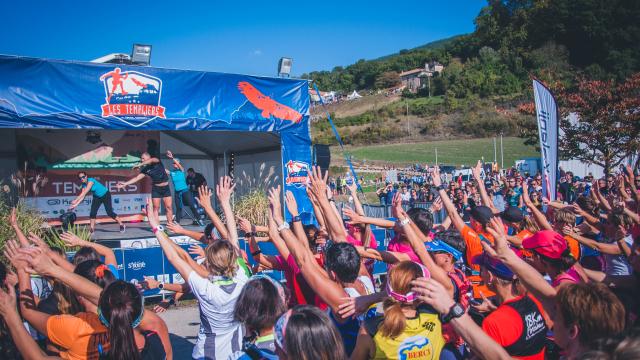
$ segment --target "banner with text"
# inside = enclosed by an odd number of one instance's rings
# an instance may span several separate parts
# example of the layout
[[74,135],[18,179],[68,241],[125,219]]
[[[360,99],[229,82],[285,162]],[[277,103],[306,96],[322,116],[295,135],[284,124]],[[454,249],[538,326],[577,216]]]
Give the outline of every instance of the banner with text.
[[548,88],[539,81],[534,78],[533,83],[537,120],[539,135],[541,154],[543,186],[543,195],[552,201],[556,199],[557,174],[558,166],[558,111],[556,102],[554,97]]

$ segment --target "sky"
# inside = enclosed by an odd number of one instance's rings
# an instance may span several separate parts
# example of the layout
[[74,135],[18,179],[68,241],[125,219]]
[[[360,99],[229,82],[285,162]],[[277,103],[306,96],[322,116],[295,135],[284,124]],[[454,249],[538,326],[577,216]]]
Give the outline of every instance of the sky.
[[4,13],[0,35],[0,54],[88,61],[110,53],[131,53],[133,43],[152,44],[151,65],[161,67],[272,76],[276,76],[278,59],[284,56],[293,58],[293,76],[319,70],[330,70],[336,66],[346,66],[360,59],[372,59],[459,34],[469,33],[474,30],[474,19],[485,4],[485,0],[405,1],[203,1],[173,0],[110,2],[57,0],[42,0],[26,1],[8,0],[1,5]]

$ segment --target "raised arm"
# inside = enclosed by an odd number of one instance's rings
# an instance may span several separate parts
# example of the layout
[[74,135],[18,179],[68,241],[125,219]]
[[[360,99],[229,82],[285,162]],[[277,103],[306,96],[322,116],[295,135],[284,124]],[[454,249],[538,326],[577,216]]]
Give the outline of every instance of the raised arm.
[[445,271],[435,263],[431,256],[427,251],[423,243],[414,230],[412,226],[409,226],[411,221],[407,214],[403,211],[401,196],[397,192],[392,201],[392,209],[394,217],[398,219],[398,228],[403,232],[410,243],[413,250],[419,258],[422,263],[430,271],[431,277],[442,284],[450,295],[453,296],[454,290],[453,284]]
[[[450,323],[455,330],[480,358],[495,360],[512,359],[504,348],[503,348],[483,331],[466,312],[465,314],[457,318],[452,319]],[[413,290],[418,294],[418,298],[425,303],[430,305],[442,315],[447,315],[455,303],[450,294],[448,294],[442,284],[432,279],[419,278],[413,281]]]
[[432,171],[432,177],[434,186],[437,188],[439,196],[442,200],[443,205],[449,216],[453,225],[454,225],[459,232],[463,232],[462,231],[465,225],[463,220],[458,213],[453,203],[446,192],[441,186],[442,185],[439,167],[435,166]]
[[275,224],[280,234],[285,242],[296,262],[301,272],[311,288],[331,307],[335,314],[337,315],[341,299],[348,296],[341,286],[330,279],[325,270],[321,268],[316,261],[312,253],[300,243],[284,221],[280,205],[280,187],[269,189],[269,199]]
[[140,180],[144,179],[145,175],[141,173],[132,178],[127,181],[123,182],[118,182],[118,183],[116,187],[119,189],[121,189],[127,186],[135,183],[140,181]]
[[395,223],[390,220],[378,218],[368,217],[361,215],[355,211],[345,206],[343,209],[343,215],[349,218],[349,224],[365,224],[374,225],[381,228],[385,228],[390,229],[394,227]]
[[[299,216],[297,202],[291,191],[287,191],[285,197],[285,203],[288,210],[293,217],[296,218]],[[293,221],[293,231],[296,236],[300,242],[300,243],[309,248],[307,237],[301,222],[298,217],[298,221]]]
[[203,208],[205,212],[213,224],[215,228],[223,239],[229,239],[229,234],[225,225],[215,212],[211,203],[211,199],[212,193],[211,189],[204,185],[198,188],[198,202]]
[[314,166],[310,175],[309,176],[310,181],[309,186],[310,190],[316,198],[325,217],[328,232],[330,235],[332,240],[336,242],[346,242],[346,231],[335,210],[334,210],[327,197],[327,189],[326,180],[328,175],[328,171],[323,177],[320,167]]
[[[254,261],[270,269],[277,268],[279,264],[275,257],[275,256],[263,254],[256,240],[255,231],[255,227],[246,219],[238,217],[238,223],[241,230],[245,232],[245,234],[250,234],[249,236],[245,235],[246,239],[248,239],[250,254]],[[287,253],[288,256],[288,250]]]
[[236,185],[232,183],[232,179],[228,175],[220,178],[219,182],[216,186],[216,193],[225,217],[228,236],[228,241],[235,247],[238,252],[240,251],[238,240],[237,228],[234,215],[231,206],[230,199]]
[[523,189],[522,199],[529,210],[533,214],[534,218],[542,230],[553,230],[553,228],[549,222],[544,214],[533,204],[530,198],[528,190],[528,185],[524,180],[522,185]]
[[166,155],[167,157],[173,161],[173,165],[174,163],[179,169],[179,170],[184,172],[184,168],[178,159],[174,158],[174,157],[171,151],[167,150]]
[[490,208],[494,214],[499,212],[499,210],[495,208],[495,206],[491,200],[487,192],[485,187],[484,182],[481,177],[482,161],[478,160],[478,161],[475,167],[471,169],[473,176],[477,183],[482,202],[483,205]]
[[88,247],[93,249],[100,255],[104,257],[104,263],[107,265],[114,265],[117,269],[117,261],[113,250],[103,245],[97,243],[84,240],[80,238],[76,235],[69,232],[65,232],[60,235],[60,238],[64,241],[66,245],[71,246]]
[[346,185],[353,199],[354,209],[359,215],[364,216],[365,214],[363,206],[358,197],[358,184],[356,179],[354,179],[351,184]]
[[[591,239],[587,238],[576,232],[573,226],[565,225],[563,229],[563,233],[571,237],[576,240],[580,243],[590,248],[598,251],[605,254],[616,255],[621,254],[621,249],[617,242],[615,243],[601,243]],[[624,238],[618,241],[624,242]]]
[[523,285],[540,301],[547,312],[551,314],[555,312],[554,305],[555,307],[554,299],[556,295],[556,291],[543,277],[538,271],[518,256],[509,248],[502,221],[498,217],[493,217],[486,228],[495,239],[493,246],[482,241],[482,246],[487,254],[502,261],[507,266],[516,274]]
[[17,210],[16,208],[12,208],[11,213],[9,217],[9,221],[11,226],[15,232],[21,247],[28,247],[30,244],[25,235],[19,226],[17,218]]
[[203,242],[204,234],[203,232],[200,232],[186,229],[176,222],[172,222],[174,223],[168,223],[166,227],[170,232],[181,235],[187,236],[195,240]]

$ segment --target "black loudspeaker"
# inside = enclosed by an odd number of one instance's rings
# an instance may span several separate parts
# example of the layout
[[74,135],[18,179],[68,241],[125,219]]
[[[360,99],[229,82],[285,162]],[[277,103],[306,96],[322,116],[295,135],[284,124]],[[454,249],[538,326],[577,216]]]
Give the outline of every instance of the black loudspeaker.
[[321,168],[323,172],[328,171],[330,164],[331,160],[330,149],[328,145],[317,144],[313,146],[313,162]]
[[74,222],[76,221],[76,213],[72,211],[68,211],[59,216],[59,218],[62,224],[62,228],[65,230],[69,230],[69,228],[74,226]]

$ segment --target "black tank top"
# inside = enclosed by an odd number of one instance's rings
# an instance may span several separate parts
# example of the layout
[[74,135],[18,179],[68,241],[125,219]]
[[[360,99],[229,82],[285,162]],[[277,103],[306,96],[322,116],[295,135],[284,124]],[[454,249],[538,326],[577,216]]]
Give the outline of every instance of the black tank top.
[[160,162],[155,163],[143,166],[140,170],[140,172],[150,177],[154,185],[159,183],[168,182],[168,177],[164,165]]
[[537,304],[527,295],[520,300],[515,302],[504,304],[515,310],[521,317],[523,325],[523,330],[518,340],[514,343],[504,348],[512,356],[531,356],[539,353],[544,350],[546,342],[547,327],[543,316]]

